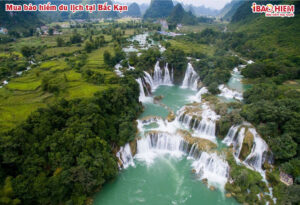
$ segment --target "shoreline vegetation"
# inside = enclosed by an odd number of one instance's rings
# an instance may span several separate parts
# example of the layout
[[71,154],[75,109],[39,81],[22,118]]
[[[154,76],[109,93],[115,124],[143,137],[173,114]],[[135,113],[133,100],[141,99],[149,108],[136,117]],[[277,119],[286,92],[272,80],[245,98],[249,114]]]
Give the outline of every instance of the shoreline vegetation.
[[[299,14],[291,19],[279,19],[265,18],[241,12],[252,2],[246,2],[232,18],[232,22],[224,24],[228,31],[223,30],[220,22],[197,22],[190,13],[184,12],[181,19],[176,18],[174,11],[183,12],[181,7],[175,7],[168,20],[171,25],[188,24],[188,29],[184,28],[176,32],[186,35],[170,36],[160,34],[162,24],[150,18],[146,21],[127,19],[96,21],[85,21],[71,24],[67,21],[47,24],[47,35],[40,35],[35,30],[27,36],[16,31],[1,39],[0,48],[0,186],[0,203],[7,204],[93,204],[93,196],[104,184],[118,176],[120,163],[116,155],[119,149],[129,142],[133,150],[137,152],[136,144],[138,129],[136,121],[144,109],[139,99],[141,88],[136,80],[143,77],[147,71],[153,77],[155,65],[172,70],[173,83],[180,86],[189,62],[199,77],[198,90],[206,86],[208,93],[202,95],[202,101],[209,104],[210,108],[221,118],[216,121],[216,135],[218,140],[224,140],[232,126],[239,125],[246,121],[252,124],[238,128],[237,134],[244,128],[245,136],[238,159],[244,162],[254,145],[254,137],[249,130],[253,127],[269,147],[268,156],[271,160],[263,164],[264,178],[262,174],[236,161],[233,146],[222,148],[219,152],[224,152],[230,168],[228,181],[225,186],[226,197],[234,197],[239,203],[258,204],[299,204],[300,179],[299,138],[300,128],[300,47]],[[218,96],[221,92],[219,85],[226,85],[232,76],[233,68],[244,65],[240,70],[242,84],[250,85],[243,91],[243,100],[224,101]],[[184,139],[189,142],[189,146],[196,142],[205,151],[218,148],[209,140],[196,140],[184,131],[179,131]],[[156,96],[156,103],[167,108],[169,124],[176,119],[176,113],[162,103],[163,96]],[[132,40],[136,35],[145,33],[149,35],[146,40],[147,49],[143,49],[139,40]],[[289,187],[281,182],[282,178],[294,181]],[[142,87],[143,91],[151,95],[151,88]],[[129,48],[134,52],[124,52],[124,48]],[[243,58],[254,61],[247,64]],[[60,34],[54,35],[54,30]],[[177,28],[170,28],[173,32]],[[120,66],[116,72],[116,65]]]

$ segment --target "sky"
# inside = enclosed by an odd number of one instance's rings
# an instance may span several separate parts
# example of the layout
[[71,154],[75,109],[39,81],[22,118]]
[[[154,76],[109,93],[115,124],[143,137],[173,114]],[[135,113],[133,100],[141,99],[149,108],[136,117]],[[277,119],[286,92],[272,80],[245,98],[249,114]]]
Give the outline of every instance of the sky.
[[[206,7],[217,9],[222,9],[226,3],[228,3],[232,1],[230,0],[176,0],[185,4],[192,4],[196,6],[199,6],[204,5]],[[152,1],[150,0],[119,0],[119,2],[131,2],[129,3],[135,2],[140,4],[145,3],[149,3]]]

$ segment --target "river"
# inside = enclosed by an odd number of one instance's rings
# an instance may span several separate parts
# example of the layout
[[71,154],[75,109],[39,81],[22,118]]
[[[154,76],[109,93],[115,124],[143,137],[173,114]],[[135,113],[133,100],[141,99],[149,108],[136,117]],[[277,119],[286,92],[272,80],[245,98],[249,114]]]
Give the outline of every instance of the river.
[[[95,196],[94,205],[106,204],[104,205],[116,205],[121,204],[125,205],[136,204],[162,205],[171,204],[206,204],[204,205],[222,204],[226,205],[233,204],[237,204],[234,199],[225,197],[224,190],[217,189],[212,192],[192,171],[192,164],[194,160],[186,158],[183,154],[169,152],[157,152],[155,158],[152,162],[151,156],[146,156],[147,160],[141,159],[134,159],[134,165],[122,170],[117,178],[113,181],[106,184],[100,192]],[[155,96],[163,95],[164,97],[161,102],[169,107],[175,112],[179,110],[184,105],[191,102],[190,98],[196,95],[196,91],[188,89],[183,89],[178,86],[162,86],[157,88],[153,94]],[[157,116],[166,117],[168,114],[168,110],[161,106],[147,101],[144,105],[145,109],[139,118],[141,119],[147,116]]]

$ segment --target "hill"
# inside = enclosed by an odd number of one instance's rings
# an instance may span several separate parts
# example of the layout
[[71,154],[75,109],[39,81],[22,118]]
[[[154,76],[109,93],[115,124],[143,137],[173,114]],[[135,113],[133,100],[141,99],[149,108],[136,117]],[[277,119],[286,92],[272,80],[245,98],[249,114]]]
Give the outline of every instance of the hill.
[[123,16],[137,17],[141,17],[142,13],[141,15],[141,11],[139,5],[137,3],[133,3],[129,5],[128,10],[127,12],[123,12],[122,15]]
[[[255,14],[251,12],[251,6],[253,1],[245,2],[240,6],[232,17],[231,23],[229,25],[229,29],[232,31],[238,32],[243,34],[242,44],[240,46],[244,47],[245,54],[250,55],[250,57],[269,58],[269,56],[275,56],[274,60],[277,61],[280,59],[285,61],[292,58],[295,60],[291,60],[299,65],[300,65],[300,55],[299,57],[300,50],[299,46],[300,42],[300,16],[296,14],[299,12],[300,2],[296,1],[294,2],[296,10],[295,18],[267,18],[262,14]],[[271,3],[275,4],[281,3],[279,1]],[[291,1],[290,4],[294,4]]]
[[232,17],[236,12],[239,7],[245,2],[239,0],[237,1],[233,1],[229,3],[226,4],[223,9],[220,10],[218,16],[220,17],[224,20],[230,21]]
[[[42,23],[37,16],[37,12],[25,12],[21,11],[15,12],[5,12],[5,4],[14,3],[16,2],[14,1],[0,1],[0,26],[8,28],[8,30],[28,31],[30,29],[28,28],[33,28]],[[22,5],[23,4],[27,2],[25,1],[18,1],[18,4]]]
[[181,4],[177,4],[172,10],[168,18],[167,19],[168,23],[171,24],[176,25],[180,23],[182,24],[189,25],[193,25],[197,23],[197,18],[193,15],[191,11],[190,12],[186,12],[183,8]]
[[218,10],[205,7],[206,6],[199,6],[187,5],[182,6],[184,7],[186,11],[190,11],[196,16],[217,16],[219,12]]
[[145,19],[150,18],[161,18],[169,16],[174,6],[172,0],[151,0],[151,2],[150,6],[147,10],[144,16]]

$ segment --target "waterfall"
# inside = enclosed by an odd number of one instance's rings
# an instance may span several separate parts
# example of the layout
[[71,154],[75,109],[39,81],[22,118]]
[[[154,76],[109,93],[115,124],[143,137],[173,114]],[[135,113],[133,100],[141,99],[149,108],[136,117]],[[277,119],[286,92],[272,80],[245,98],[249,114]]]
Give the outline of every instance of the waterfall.
[[145,73],[144,78],[146,83],[150,86],[151,90],[151,93],[154,89],[154,84],[153,80],[151,76],[148,72],[144,71],[144,75]]
[[206,93],[208,93],[208,91],[206,87],[202,87],[197,93],[195,96],[190,97],[190,100],[193,102],[201,102],[202,98],[202,95]]
[[184,88],[189,88],[195,90],[197,90],[199,77],[197,73],[195,71],[192,65],[190,64],[192,63],[188,63],[188,64],[185,74],[183,82],[181,87]]
[[[204,103],[204,104],[201,105],[201,108],[193,106],[186,106],[179,110],[177,114],[177,121],[181,123],[185,128],[190,129],[194,131],[193,135],[199,137],[207,139],[213,141],[211,142],[216,142],[215,134],[216,130],[216,121],[221,117],[212,110],[210,109],[208,105]],[[201,116],[201,120],[198,120],[200,119],[195,116]]]
[[245,137],[245,129],[246,128],[242,127],[239,132],[236,140],[233,141],[234,153],[234,157],[235,155],[236,160],[239,160],[239,156],[241,151],[243,142]]
[[218,87],[221,92],[219,95],[220,96],[224,97],[228,99],[232,99],[241,100],[239,101],[243,100],[243,94],[235,90],[232,90],[227,87],[223,84],[220,84],[222,85],[218,85],[220,86]]
[[137,143],[137,153],[135,157],[138,160],[146,162],[147,165],[152,164],[155,158],[160,155],[165,154],[169,154],[174,157],[181,157],[184,153],[184,147],[185,142],[184,141],[180,136],[174,135],[164,132],[149,132],[151,133],[147,133],[145,137],[141,138]]
[[230,146],[233,142],[239,127],[240,126],[231,126],[226,136],[223,140],[222,142],[228,146]]
[[[130,146],[128,142],[125,146],[120,148],[119,153],[118,151],[116,155],[118,158],[122,163],[122,168],[126,168],[125,169],[130,166],[134,166],[135,165],[133,159],[133,158],[130,147]],[[120,164],[119,167],[120,168],[121,168]]]
[[171,77],[169,71],[168,67],[168,63],[167,62],[164,68],[164,73],[163,84],[166,85],[172,85]]
[[253,134],[254,138],[254,140],[251,152],[247,157],[244,162],[245,163],[253,168],[257,171],[261,173],[263,172],[262,167],[263,164],[265,159],[265,156],[268,150],[268,146],[264,140],[260,137],[254,128],[250,128],[249,131]]
[[209,154],[206,152],[202,152],[199,158],[192,163],[192,166],[197,174],[199,175],[201,179],[207,179],[209,183],[210,183],[219,187],[223,189],[226,183],[229,176],[229,166],[227,162],[223,159],[219,157],[216,153]]
[[142,103],[143,102],[147,99],[145,94],[143,82],[142,82],[141,78],[136,79],[137,83],[138,81],[140,92],[139,99]]
[[155,87],[155,88],[162,84],[163,83],[162,72],[162,71],[159,65],[159,61],[157,61],[154,68],[154,73],[153,80]]
[[122,71],[119,69],[122,68],[122,65],[119,63],[115,65],[115,71],[116,73],[119,77],[123,77],[124,76]]
[[153,83],[153,87],[155,90],[158,86],[163,85],[171,85],[173,84],[171,78],[170,73],[168,68],[168,64],[166,64],[164,68],[164,73],[162,70],[159,65],[159,61],[157,61],[154,68]]
[[[262,166],[264,162],[266,159],[266,155],[268,150],[268,146],[264,140],[260,137],[254,128],[248,128],[248,130],[253,136],[254,137],[251,152],[246,158],[243,163],[248,166],[261,173],[263,173]],[[233,145],[233,151],[234,156],[239,163],[239,157],[242,147],[243,142],[245,137],[245,132],[246,128],[244,127],[238,128],[241,126],[233,126],[229,129],[228,133],[222,142],[226,144],[228,146]],[[248,123],[243,123],[246,124]],[[238,131],[239,128],[239,133]]]
[[146,134],[146,136],[137,141],[137,153],[135,156],[136,160],[142,161],[149,165],[153,163],[155,158],[159,156],[167,154],[179,158],[184,155],[193,160],[192,166],[195,170],[197,175],[202,179],[206,178],[210,184],[213,184],[223,189],[227,181],[229,174],[229,167],[226,161],[215,153],[200,152],[198,149],[196,144],[190,145],[181,137],[178,135],[171,134],[166,132],[151,132]]

